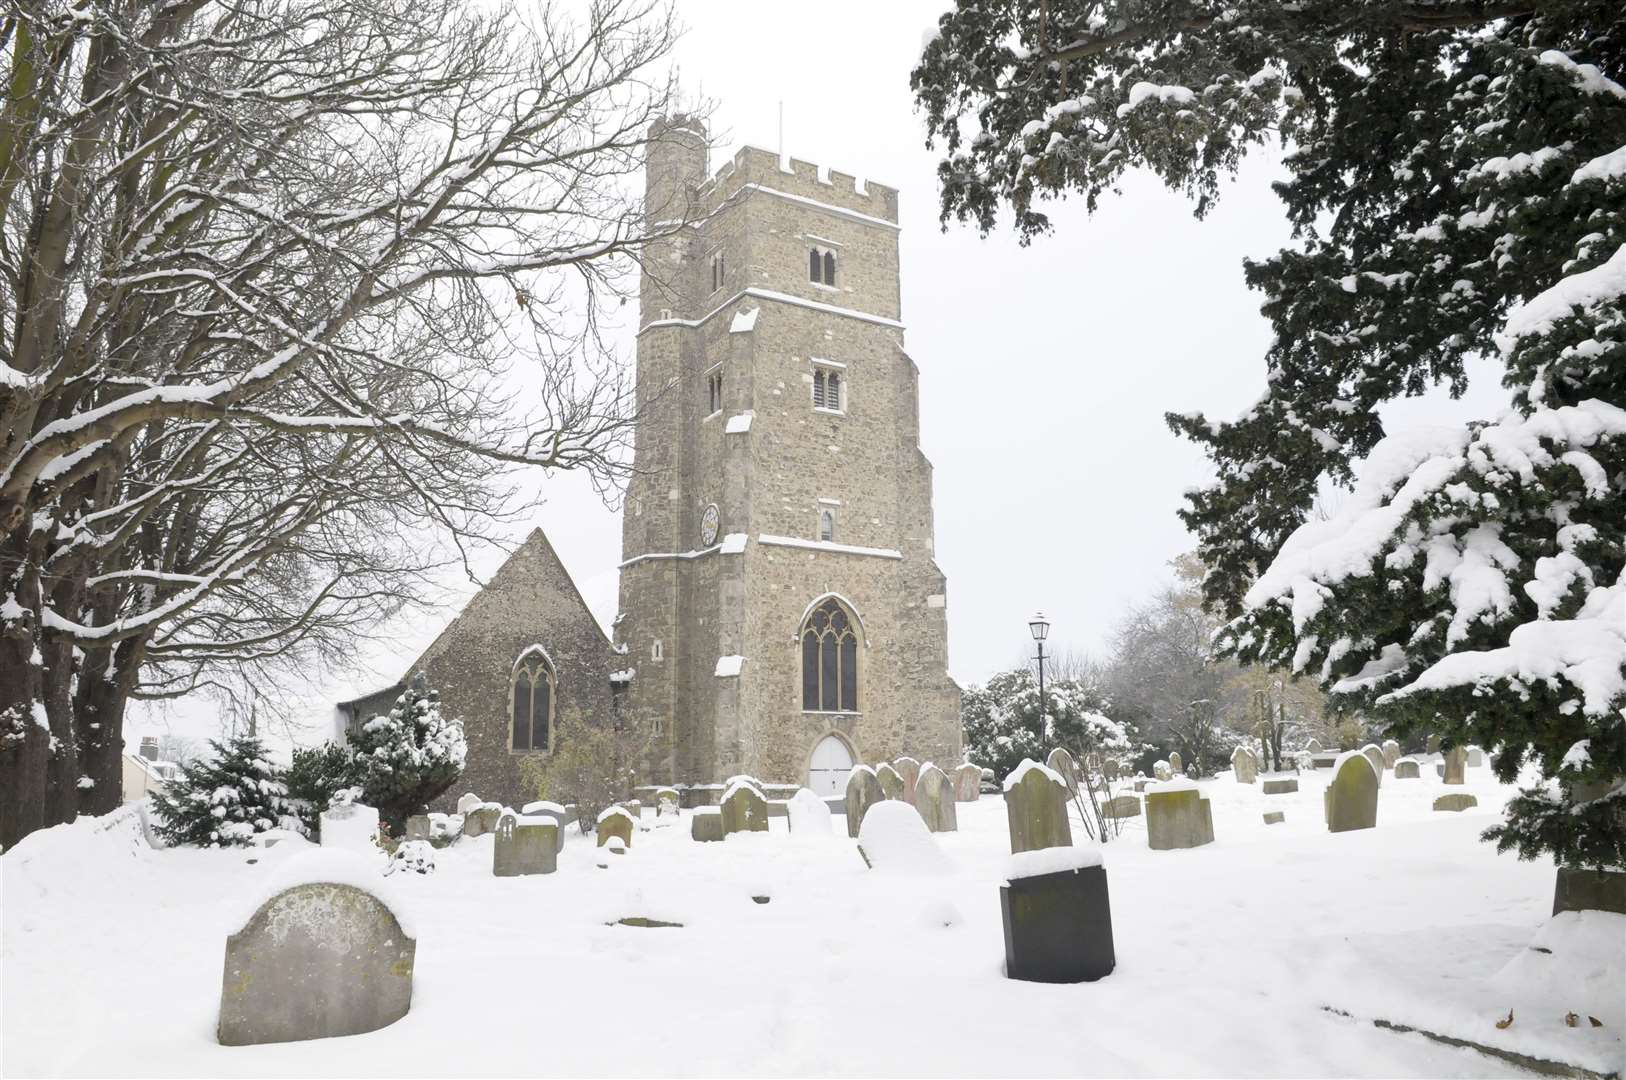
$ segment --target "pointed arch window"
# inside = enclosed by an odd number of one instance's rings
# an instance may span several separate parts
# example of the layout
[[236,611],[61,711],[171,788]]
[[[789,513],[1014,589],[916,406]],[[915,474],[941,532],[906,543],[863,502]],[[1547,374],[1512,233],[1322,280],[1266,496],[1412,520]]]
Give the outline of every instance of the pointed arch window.
[[801,629],[804,711],[837,712],[857,712],[858,666],[858,639],[856,619],[840,601],[832,597],[819,604],[810,612]]
[[556,693],[556,679],[552,663],[540,647],[532,647],[520,655],[512,670],[510,700],[510,745],[514,752],[545,752],[551,749]]

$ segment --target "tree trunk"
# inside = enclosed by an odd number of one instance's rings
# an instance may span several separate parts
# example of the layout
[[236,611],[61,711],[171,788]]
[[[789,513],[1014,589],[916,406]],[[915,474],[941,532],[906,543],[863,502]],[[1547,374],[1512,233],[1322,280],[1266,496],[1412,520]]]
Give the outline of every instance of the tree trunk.
[[8,849],[45,823],[47,765],[50,758],[50,734],[41,699],[43,673],[37,659],[36,627],[39,598],[37,570],[27,560],[26,546],[11,540],[8,551],[22,556],[11,595],[0,598],[0,603],[11,601],[22,608],[0,623],[0,847]]

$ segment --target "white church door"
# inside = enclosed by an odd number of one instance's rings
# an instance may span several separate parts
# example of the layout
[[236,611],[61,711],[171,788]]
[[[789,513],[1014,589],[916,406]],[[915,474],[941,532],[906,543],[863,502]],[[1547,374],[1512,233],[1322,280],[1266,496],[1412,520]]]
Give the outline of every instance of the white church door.
[[854,763],[846,742],[834,735],[826,735],[814,748],[810,765],[807,786],[820,797],[839,796],[845,794],[847,780]]

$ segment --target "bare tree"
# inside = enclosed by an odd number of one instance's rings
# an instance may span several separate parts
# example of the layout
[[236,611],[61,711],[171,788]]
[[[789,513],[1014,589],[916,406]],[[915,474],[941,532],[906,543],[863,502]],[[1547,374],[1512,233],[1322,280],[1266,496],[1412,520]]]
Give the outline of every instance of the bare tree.
[[[20,0],[0,18],[0,313],[0,845],[8,846],[33,829],[117,804],[121,718],[131,697],[174,696],[211,686],[250,693],[281,665],[340,657],[356,628],[408,602],[427,572],[488,536],[509,505],[508,468],[583,468],[607,491],[627,466],[631,389],[599,334],[604,305],[624,301],[627,265],[654,229],[626,181],[640,169],[652,119],[671,104],[663,63],[675,39],[671,13],[644,0],[596,0],[576,23],[545,7],[531,23],[458,0],[111,0],[93,5]],[[512,365],[526,368],[537,387],[521,399],[500,390]],[[445,551],[423,541],[430,526],[451,540]]]

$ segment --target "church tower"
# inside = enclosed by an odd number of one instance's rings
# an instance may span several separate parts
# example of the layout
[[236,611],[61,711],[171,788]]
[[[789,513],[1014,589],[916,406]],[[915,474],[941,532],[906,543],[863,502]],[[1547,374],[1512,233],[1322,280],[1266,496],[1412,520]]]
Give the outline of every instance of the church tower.
[[918,370],[903,349],[896,190],[748,146],[711,176],[704,125],[682,116],[657,123],[647,164],[646,210],[650,223],[672,231],[645,251],[637,357],[636,469],[626,497],[616,640],[633,675],[624,707],[654,734],[649,781],[707,783],[742,773],[840,794],[851,764],[909,756],[951,767],[962,759],[958,689],[946,672],[946,580],[934,560],[931,466],[918,447]]

